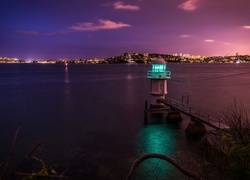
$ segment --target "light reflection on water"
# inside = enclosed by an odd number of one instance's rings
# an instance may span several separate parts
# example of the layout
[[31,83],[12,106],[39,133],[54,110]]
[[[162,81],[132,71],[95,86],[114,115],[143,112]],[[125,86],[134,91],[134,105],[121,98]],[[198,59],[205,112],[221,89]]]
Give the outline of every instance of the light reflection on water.
[[[183,143],[181,136],[179,132],[179,124],[167,124],[163,123],[157,124],[161,118],[160,122],[165,122],[165,115],[157,114],[149,116],[151,123],[150,125],[145,125],[140,131],[138,137],[138,141],[137,147],[138,157],[142,156],[142,155],[154,153],[158,154],[162,154],[170,157],[176,159],[177,154],[181,148],[180,147],[180,143]],[[151,158],[143,161],[138,168],[134,176],[137,177],[134,179],[178,179],[185,177],[175,167],[168,162],[164,160],[157,158]]]
[[64,93],[63,98],[64,96],[64,104],[65,112],[69,112],[66,114],[71,115],[72,109],[73,107],[72,92],[70,79],[69,77],[68,66],[65,67],[65,72],[64,87]]
[[168,155],[173,155],[173,151],[175,148],[175,140],[174,133],[172,130],[168,129],[166,125],[165,124],[161,125],[148,125],[143,128],[140,133],[141,143],[141,148],[138,148],[143,150],[142,154],[153,153],[158,153]]
[[[173,150],[175,149],[175,145],[174,138],[172,135],[171,131],[168,131],[166,126],[164,125],[148,125],[150,126],[146,126],[141,130],[140,135],[140,146],[141,147],[137,148],[142,150],[141,154],[157,153],[166,155],[171,156],[173,156]],[[162,160],[156,158],[152,158],[148,160],[146,160],[142,163],[140,169],[139,167],[137,172],[138,172],[135,176],[139,177],[143,179],[154,179],[154,176],[163,177],[167,175],[172,169],[172,167]]]

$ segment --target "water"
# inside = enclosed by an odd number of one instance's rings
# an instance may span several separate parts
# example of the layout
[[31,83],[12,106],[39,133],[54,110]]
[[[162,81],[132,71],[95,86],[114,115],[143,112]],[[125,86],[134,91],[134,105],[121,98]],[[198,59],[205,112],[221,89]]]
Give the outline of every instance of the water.
[[[16,128],[20,125],[21,128],[13,154],[13,161],[18,161],[30,150],[37,140],[41,140],[45,143],[42,148],[36,152],[37,156],[43,158],[46,164],[57,163],[59,172],[69,167],[67,175],[74,179],[125,179],[134,160],[146,153],[162,153],[175,158],[192,150],[192,140],[187,137],[184,131],[189,121],[186,116],[180,124],[174,125],[160,124],[144,125],[143,120],[144,102],[149,99],[149,81],[146,77],[147,70],[151,69],[151,65],[117,65],[113,64],[95,65],[78,65],[70,64],[67,69],[61,64],[52,65],[36,64],[0,64],[0,119],[1,123],[0,130],[0,162],[4,161]],[[209,113],[219,113],[221,108],[231,103],[235,99],[244,101],[246,106],[250,108],[250,97],[248,93],[250,82],[250,64],[168,64],[168,68],[172,73],[172,79],[168,81],[168,97],[180,100],[182,95],[189,95],[189,104]],[[156,175],[158,179],[169,179],[184,178],[180,172],[165,162],[157,159],[150,159],[141,164],[136,175],[137,179],[154,179]],[[166,118],[163,116],[159,116],[154,118]]]

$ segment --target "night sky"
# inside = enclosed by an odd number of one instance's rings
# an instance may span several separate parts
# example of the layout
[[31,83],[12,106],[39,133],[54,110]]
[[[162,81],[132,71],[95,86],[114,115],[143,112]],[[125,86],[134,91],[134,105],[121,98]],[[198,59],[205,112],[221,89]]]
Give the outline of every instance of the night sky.
[[38,59],[83,59],[109,57],[121,55],[126,52],[129,53],[161,53],[168,54],[179,53],[195,55],[213,56],[230,54],[231,55],[238,53],[243,55],[250,54],[250,0],[125,0],[121,1],[111,0],[1,0],[0,11],[1,11],[0,20],[1,24],[0,29],[0,57],[10,57],[29,60]]

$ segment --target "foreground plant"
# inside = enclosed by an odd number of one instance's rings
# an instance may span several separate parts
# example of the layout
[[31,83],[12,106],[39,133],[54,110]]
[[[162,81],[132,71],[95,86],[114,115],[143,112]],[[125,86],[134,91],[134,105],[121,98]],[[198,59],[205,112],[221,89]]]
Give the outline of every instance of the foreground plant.
[[[12,156],[12,153],[16,142],[20,127],[19,126],[16,130],[9,150],[5,161],[0,163],[0,180],[18,179],[22,178],[22,180],[35,179],[49,179],[53,178],[53,179],[57,178],[64,179],[68,179],[68,177],[64,176],[65,172],[69,169],[66,169],[62,174],[58,175],[55,170],[55,166],[46,166],[42,159],[32,156],[36,150],[42,146],[42,142],[38,141],[33,147],[28,154],[24,156],[22,160],[15,166],[13,167],[9,167],[9,162]],[[35,160],[36,162],[40,162],[41,166],[41,170],[37,172],[26,173],[17,171],[24,165],[24,164],[27,159],[31,158]],[[11,170],[8,169],[13,169]]]

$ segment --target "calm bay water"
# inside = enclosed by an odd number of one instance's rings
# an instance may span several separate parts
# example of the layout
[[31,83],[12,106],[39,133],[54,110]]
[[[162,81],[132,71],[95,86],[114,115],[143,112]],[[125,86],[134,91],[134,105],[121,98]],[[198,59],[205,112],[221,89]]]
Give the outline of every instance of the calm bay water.
[[[145,100],[149,100],[149,81],[146,77],[147,70],[151,69],[151,65],[116,65],[112,64],[98,65],[78,65],[70,64],[67,69],[61,64],[52,65],[30,64],[0,64],[0,162],[4,161],[16,128],[20,125],[20,131],[15,148],[13,160],[19,160],[30,150],[37,140],[42,140],[45,145],[37,152],[37,156],[42,157],[47,164],[57,163],[59,170],[70,167],[66,174],[73,179],[124,179],[127,175],[134,160],[146,153],[160,153],[175,157],[188,151],[192,151],[192,141],[186,136],[184,131],[189,121],[187,117],[178,125],[160,124],[144,125],[143,118],[144,104]],[[250,97],[249,93],[250,81],[250,64],[168,64],[168,70],[172,71],[172,78],[168,82],[168,97],[181,100],[182,95],[189,96],[189,104],[209,113],[219,113],[222,108],[233,102],[234,98],[243,101],[246,107],[250,107]],[[153,179],[157,173],[159,179],[172,179],[183,177],[179,171],[164,162],[153,159],[146,162],[141,165],[136,176],[140,179]]]

